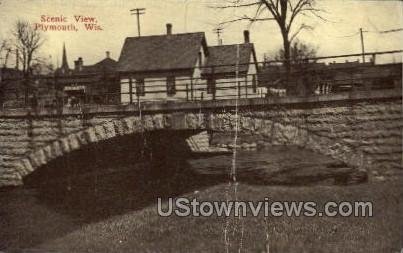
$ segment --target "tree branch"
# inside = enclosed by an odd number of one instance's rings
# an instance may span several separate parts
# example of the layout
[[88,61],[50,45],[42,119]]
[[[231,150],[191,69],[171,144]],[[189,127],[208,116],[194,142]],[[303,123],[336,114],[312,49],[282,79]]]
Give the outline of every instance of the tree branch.
[[215,6],[209,6],[210,8],[221,9],[235,8],[242,7],[249,7],[261,4],[260,2],[253,2],[255,3],[242,4],[238,5],[233,3],[231,3],[231,5]]
[[309,30],[307,29],[312,30],[313,28],[314,27],[305,24],[301,24],[301,25],[297,30],[290,38],[289,42],[292,43],[293,41],[299,33],[303,30]]
[[245,21],[256,22],[262,21],[275,20],[272,18],[252,18],[248,16],[244,15],[246,16],[244,16],[231,20],[219,23],[218,25],[224,25],[230,23],[232,23],[240,21],[244,21],[247,20]]

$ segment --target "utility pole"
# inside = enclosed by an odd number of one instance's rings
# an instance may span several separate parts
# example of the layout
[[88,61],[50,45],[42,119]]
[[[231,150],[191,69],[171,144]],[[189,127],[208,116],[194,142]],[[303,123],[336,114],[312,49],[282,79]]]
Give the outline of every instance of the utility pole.
[[364,43],[363,30],[361,27],[360,29],[361,44],[362,50],[362,58],[364,64],[365,62],[365,52]]
[[137,20],[138,34],[139,38],[141,36],[140,27],[140,15],[146,14],[145,13],[145,8],[135,8],[130,10],[131,14],[131,15],[135,15],[137,16]]
[[223,29],[224,28],[218,27],[220,28],[217,28],[213,30],[217,35],[218,45],[222,45],[221,35],[223,32],[222,33]]

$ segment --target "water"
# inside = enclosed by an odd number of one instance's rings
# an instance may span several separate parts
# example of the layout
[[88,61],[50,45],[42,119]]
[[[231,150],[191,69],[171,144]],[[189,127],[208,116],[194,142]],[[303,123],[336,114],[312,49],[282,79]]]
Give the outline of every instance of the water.
[[[181,145],[172,146],[178,136],[172,135],[163,142],[159,134],[152,136],[127,138],[108,142],[73,153],[66,157],[58,159],[30,175],[25,181],[25,187],[0,190],[0,214],[1,218],[0,241],[0,250],[32,247],[52,238],[57,238],[90,223],[97,222],[115,216],[142,209],[155,204],[158,197],[167,198],[203,190],[218,184],[227,184],[230,178],[228,172],[232,165],[232,154],[199,158],[190,156]],[[336,164],[333,160],[296,147],[272,147],[264,150],[254,151],[237,151],[237,182],[249,184],[299,184],[306,181],[295,182],[297,178],[284,175],[306,168],[325,169]],[[150,144],[145,150],[137,143],[146,143]],[[298,181],[304,178],[299,176]]]

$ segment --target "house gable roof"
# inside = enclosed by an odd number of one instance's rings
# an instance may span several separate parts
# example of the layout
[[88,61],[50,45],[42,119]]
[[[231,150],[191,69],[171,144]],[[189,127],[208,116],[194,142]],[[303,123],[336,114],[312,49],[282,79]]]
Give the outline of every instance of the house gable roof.
[[[226,45],[214,46],[208,47],[209,52],[209,56],[206,63],[206,67],[203,71],[204,75],[212,74],[212,69],[208,67],[214,67],[214,74],[235,74],[236,70],[237,58],[237,50],[238,44],[233,45]],[[248,71],[251,57],[251,53],[256,64],[256,57],[253,43],[245,43],[243,44],[239,44],[239,72],[244,74]]]
[[117,61],[114,60],[110,58],[106,58],[93,65],[91,65],[83,66],[83,70],[77,73],[85,73],[83,74],[93,73],[106,72],[110,73],[115,71],[117,66]]
[[199,51],[202,46],[207,54],[207,46],[204,32],[199,32],[197,33],[191,33],[164,35],[137,37],[129,37],[125,40],[118,63],[117,71],[122,72],[136,72],[159,71],[163,71],[181,69],[193,69],[197,61]]

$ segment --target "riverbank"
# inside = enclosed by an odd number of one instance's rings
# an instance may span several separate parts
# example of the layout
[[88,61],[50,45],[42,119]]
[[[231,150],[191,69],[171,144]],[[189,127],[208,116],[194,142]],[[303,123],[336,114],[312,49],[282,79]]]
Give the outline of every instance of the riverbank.
[[[22,246],[40,251],[63,252],[225,252],[223,229],[226,219],[214,217],[205,218],[199,217],[158,217],[156,202],[140,210],[130,211],[120,215],[112,216],[103,220],[86,223],[84,217],[72,216],[57,212],[37,202],[33,196],[29,201],[19,202],[18,194],[26,194],[23,189],[11,189],[0,192],[1,210],[0,250],[16,249]],[[347,187],[329,186],[300,187],[262,186],[243,184],[238,185],[239,199],[260,200],[266,197],[277,200],[315,201],[322,204],[326,201],[364,200],[374,202],[374,218],[312,217],[269,217],[267,225],[271,252],[347,252],[398,252],[403,245],[402,233],[403,187],[399,182],[365,184]],[[243,252],[261,252],[265,246],[266,227],[264,217],[247,217],[242,219],[244,232],[242,242]],[[226,183],[214,186],[198,189],[182,196],[195,197],[201,200],[225,199]],[[236,234],[237,241],[231,241],[230,249],[234,250],[239,247],[239,234]]]
[[265,197],[279,201],[315,201],[319,207],[327,201],[373,201],[374,217],[367,218],[317,217],[269,217],[266,224],[264,217],[246,217],[241,219],[212,217],[158,217],[157,212],[157,197],[164,198],[185,196],[201,200],[226,200],[228,191],[228,175],[232,162],[233,154],[210,157],[179,159],[181,153],[170,146],[159,145],[159,157],[145,152],[140,160],[129,154],[142,154],[133,141],[125,145],[107,145],[82,151],[58,160],[36,172],[27,179],[23,187],[0,189],[0,251],[13,252],[23,252],[29,249],[38,252],[202,252],[225,252],[224,230],[228,221],[227,233],[229,252],[238,252],[241,240],[243,252],[260,252],[264,249],[267,230],[271,252],[346,252],[396,252],[402,245],[402,233],[403,187],[398,180],[350,185],[341,184],[335,171],[346,171],[342,164],[331,158],[298,147],[280,146],[254,151],[237,150],[236,157],[238,200],[262,201]]

